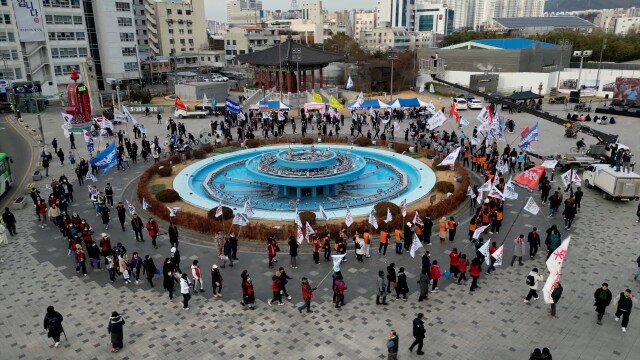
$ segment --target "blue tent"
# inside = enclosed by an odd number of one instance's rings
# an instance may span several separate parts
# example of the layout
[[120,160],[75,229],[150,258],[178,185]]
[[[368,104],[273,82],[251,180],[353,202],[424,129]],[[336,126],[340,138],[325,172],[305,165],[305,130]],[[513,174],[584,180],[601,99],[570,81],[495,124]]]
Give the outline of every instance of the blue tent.
[[347,105],[348,108],[357,110],[360,109],[368,109],[372,108],[376,109],[385,108],[389,108],[390,106],[382,101],[378,99],[375,99],[371,100],[365,100],[358,106],[355,102]]
[[424,107],[428,105],[429,104],[423,101],[418,98],[399,98],[388,104],[393,108],[401,108],[420,107]]
[[256,106],[261,109],[277,109],[288,110],[292,107],[291,106],[283,103],[284,102],[278,101],[260,101]]

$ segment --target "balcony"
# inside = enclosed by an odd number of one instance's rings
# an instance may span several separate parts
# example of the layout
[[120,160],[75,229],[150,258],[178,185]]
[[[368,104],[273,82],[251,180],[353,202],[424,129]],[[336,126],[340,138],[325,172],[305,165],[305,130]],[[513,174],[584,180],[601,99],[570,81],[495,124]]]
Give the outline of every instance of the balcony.
[[145,10],[148,14],[153,15],[155,15],[155,11],[154,6],[147,1],[145,1],[144,7],[145,5]]
[[148,32],[147,34],[148,38],[150,41],[151,42],[157,44],[159,42],[158,40],[152,32]]
[[148,23],[151,23],[154,27],[157,26],[157,21],[156,23],[155,17],[148,14],[147,13],[146,19]]
[[150,26],[148,26],[147,29],[150,32],[156,35],[158,34],[156,27]]
[[156,45],[152,42],[149,42],[149,47],[155,56],[156,55],[160,55],[160,51]]

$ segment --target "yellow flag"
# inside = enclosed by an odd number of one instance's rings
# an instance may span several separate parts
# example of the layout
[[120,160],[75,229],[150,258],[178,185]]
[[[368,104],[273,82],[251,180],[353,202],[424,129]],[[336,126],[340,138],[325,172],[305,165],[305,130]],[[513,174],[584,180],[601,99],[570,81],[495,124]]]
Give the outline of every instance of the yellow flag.
[[323,103],[323,100],[321,95],[317,93],[314,92],[313,95],[313,101],[317,103]]
[[329,102],[329,106],[334,108],[337,109],[341,109],[345,107],[339,101],[339,100],[332,96],[331,95]]

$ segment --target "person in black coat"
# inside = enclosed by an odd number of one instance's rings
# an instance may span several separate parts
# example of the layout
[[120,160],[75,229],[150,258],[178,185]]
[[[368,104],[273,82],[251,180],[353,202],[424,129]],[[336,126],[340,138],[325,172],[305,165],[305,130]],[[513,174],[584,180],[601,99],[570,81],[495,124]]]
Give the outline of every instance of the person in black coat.
[[409,290],[407,282],[407,277],[405,273],[404,272],[404,267],[400,267],[399,270],[397,278],[396,295],[396,299],[400,299],[401,294],[402,296],[402,300],[407,300],[407,294]]
[[124,226],[126,218],[126,210],[122,202],[121,201],[117,203],[116,209],[118,218],[121,225],[122,230],[125,231],[125,226]]
[[166,258],[164,262],[162,271],[163,275],[163,288],[168,291],[169,295],[169,299],[172,300],[175,287],[175,284],[179,282],[174,276],[172,264],[170,258]]
[[412,226],[411,222],[407,222],[404,227],[404,246],[405,250],[409,250],[413,241],[413,232],[411,226]]
[[395,269],[395,265],[396,264],[392,263],[387,267],[387,293],[391,293],[391,288],[395,288],[396,286],[397,278]]
[[17,234],[16,229],[16,219],[14,215],[10,210],[8,206],[7,208],[6,206],[5,211],[2,215],[2,220],[5,224],[11,236],[15,236]]
[[64,331],[62,325],[63,317],[59,312],[55,311],[53,306],[48,306],[46,314],[44,318],[44,329],[47,330],[47,336],[54,339],[54,347],[58,347],[60,340],[60,336]]
[[288,242],[291,261],[290,262],[292,268],[297,268],[297,263],[296,259],[298,254],[298,250],[299,244],[298,244],[296,239],[294,236],[290,236]]
[[136,240],[137,242],[141,241],[144,242],[143,234],[142,231],[144,228],[144,224],[142,220],[138,215],[137,213],[134,213],[131,222],[132,229],[133,229],[135,234]]
[[416,318],[413,321],[413,333],[414,341],[409,348],[410,352],[417,345],[418,349],[417,350],[417,355],[422,355],[425,353],[422,351],[423,347],[424,340],[426,333],[426,329],[425,329],[423,320],[424,314],[422,313],[418,313]]
[[527,238],[530,248],[530,257],[532,260],[535,256],[541,244],[540,237],[540,236],[537,231],[537,227],[533,227],[532,231],[528,233],[528,238]]
[[433,226],[433,222],[430,217],[428,213],[423,220],[424,225],[423,236],[423,240],[426,244],[430,244],[431,243],[430,238],[432,231]]
[[146,276],[148,282],[151,286],[152,287],[154,286],[153,282],[153,278],[155,274],[156,268],[155,263],[154,265],[153,259],[150,255],[146,255],[144,260],[143,263],[143,273],[147,275]]
[[111,352],[117,352],[123,348],[123,327],[125,324],[125,320],[121,315],[114,311],[111,316],[109,321],[108,328],[108,332],[111,336],[112,349]]
[[172,247],[178,248],[179,242],[178,237],[179,239],[179,232],[177,227],[171,222],[168,229],[168,233],[171,246]]
[[572,199],[568,199],[565,203],[565,207],[563,213],[562,213],[564,217],[565,227],[564,225],[565,230],[569,230],[575,217],[576,213],[576,207],[575,209],[573,202],[572,204]]
[[598,313],[597,318],[597,324],[602,326],[602,319],[604,315],[607,305],[608,307],[612,300],[612,294],[608,287],[608,283],[604,282],[602,286],[595,291],[594,296],[596,311]]
[[421,259],[421,271],[422,273],[426,273],[429,277],[430,279],[430,266],[431,268],[430,252],[426,250]]

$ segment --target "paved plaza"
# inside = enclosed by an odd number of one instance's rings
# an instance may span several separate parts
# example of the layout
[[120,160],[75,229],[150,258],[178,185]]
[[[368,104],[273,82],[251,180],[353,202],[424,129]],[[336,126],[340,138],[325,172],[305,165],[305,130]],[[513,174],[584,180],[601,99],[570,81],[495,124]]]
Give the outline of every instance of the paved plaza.
[[[266,252],[261,245],[241,246],[238,264],[221,270],[224,281],[222,298],[212,298],[210,268],[217,260],[210,238],[181,229],[180,249],[183,271],[187,271],[192,260],[198,259],[204,275],[205,293],[193,294],[189,310],[183,311],[179,291],[171,302],[162,287],[162,276],[156,276],[154,289],[145,282],[126,284],[120,278],[112,284],[105,270],[92,271],[84,278],[75,272],[73,256],[67,257],[67,242],[53,226],[41,230],[30,204],[16,213],[18,235],[0,249],[0,359],[387,359],[386,341],[389,330],[394,328],[400,336],[399,359],[527,359],[533,347],[549,347],[555,359],[639,359],[640,350],[640,314],[636,305],[626,334],[613,319],[614,305],[608,307],[603,326],[597,325],[592,293],[606,280],[615,296],[627,287],[638,295],[640,282],[632,280],[639,252],[636,216],[637,202],[616,202],[603,199],[599,191],[585,188],[585,196],[571,232],[560,230],[563,238],[570,233],[572,239],[563,269],[563,295],[558,304],[558,319],[549,318],[543,298],[529,304],[522,303],[528,289],[524,281],[530,269],[537,266],[547,276],[543,255],[510,268],[514,237],[535,227],[544,232],[552,223],[563,229],[562,217],[548,218],[548,204],[536,217],[524,211],[513,225],[514,219],[526,201],[529,193],[518,187],[519,199],[506,202],[505,219],[500,234],[486,235],[499,244],[506,238],[504,264],[487,276],[485,264],[478,284],[482,287],[470,295],[469,284],[457,286],[452,279],[441,279],[438,293],[429,294],[429,299],[418,303],[419,258],[413,259],[407,254],[395,255],[391,246],[385,258],[377,253],[378,235],[374,236],[371,257],[362,264],[355,261],[352,246],[342,267],[347,287],[345,307],[333,308],[329,262],[313,263],[309,245],[304,244],[295,270],[288,265],[288,248],[283,240],[291,234],[279,234],[281,250],[278,264],[293,278],[286,287],[293,299],[284,306],[269,306],[272,270],[268,269]],[[388,306],[375,306],[376,275],[392,262],[406,268],[410,292],[409,301],[390,299]],[[109,233],[114,244],[121,241],[129,253],[151,254],[158,269],[170,254],[168,237],[160,236],[158,249],[153,248],[145,231],[146,243],[136,242],[128,220],[125,232],[120,229],[113,211]],[[98,235],[104,230],[88,198],[86,186],[79,186],[68,162],[62,168],[54,156],[50,177],[66,174],[75,187],[75,199],[69,209],[87,219]],[[133,200],[138,177],[149,163],[140,162],[132,168],[99,176],[98,189],[110,181],[119,200]],[[449,266],[448,254],[454,245],[470,256],[475,252],[466,237],[470,213],[465,208],[457,213],[460,225],[456,242],[441,245],[437,240],[427,248],[445,271]],[[558,153],[574,146],[577,139],[564,139],[562,127],[540,119],[540,140],[532,146],[541,153]],[[640,154],[640,119],[616,117],[617,124],[605,126],[589,124],[603,131],[620,134],[620,141],[629,146],[634,154]],[[56,349],[43,328],[44,309],[51,304],[65,317],[63,323],[68,339]],[[126,319],[124,349],[113,355],[106,324],[112,311],[119,311]],[[70,143],[62,136],[60,109],[53,108],[43,115],[46,143],[55,137],[67,153]],[[424,357],[407,351],[412,339],[411,323],[416,313],[425,312],[426,340]],[[241,306],[240,272],[247,268],[255,285],[257,309],[250,311]],[[305,275],[317,289],[311,314],[299,314],[295,307],[302,303],[299,281]],[[537,122],[530,114],[502,114],[516,121],[516,132],[507,135],[507,142],[514,142],[523,129]],[[156,125],[155,117],[137,117],[149,130],[148,137],[165,136],[166,125]],[[209,119],[184,120],[188,131],[196,134],[201,127],[208,127]],[[32,142],[24,130],[12,120],[1,119],[0,128],[14,128]],[[79,154],[89,159],[82,136],[75,136]],[[470,133],[478,111],[460,112],[473,124],[464,131]],[[29,126],[37,126],[35,115],[23,115]],[[36,182],[43,196],[48,196],[44,180]],[[567,116],[561,105],[546,110]],[[450,120],[443,128],[452,131],[455,125]],[[553,187],[563,185],[557,175]],[[137,203],[144,222],[148,217]],[[347,119],[341,133],[348,134]],[[396,136],[401,139],[406,122]],[[588,145],[596,141],[584,135]],[[538,192],[532,194],[541,207]],[[161,224],[164,233],[168,224]]]

